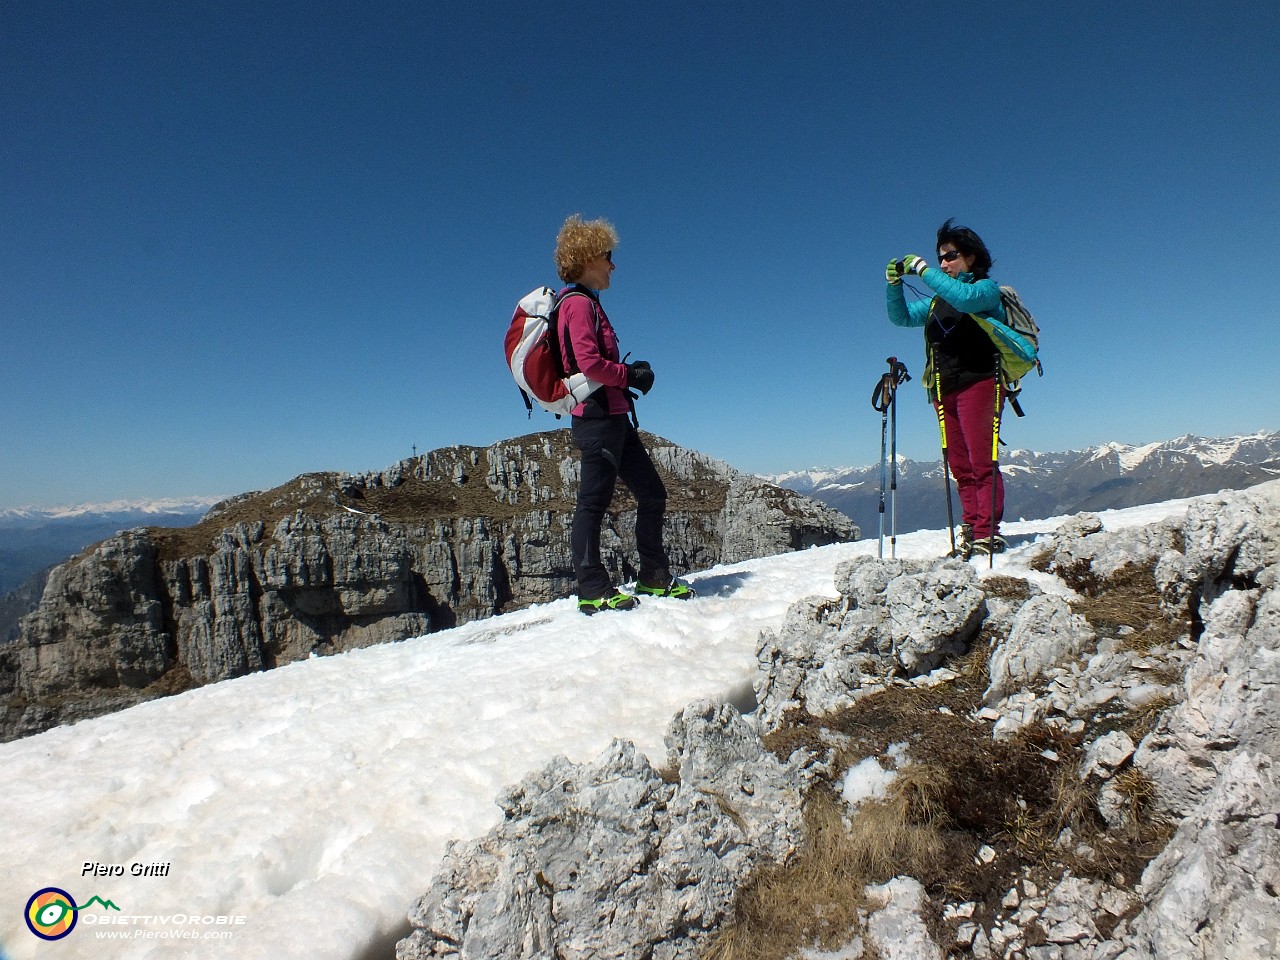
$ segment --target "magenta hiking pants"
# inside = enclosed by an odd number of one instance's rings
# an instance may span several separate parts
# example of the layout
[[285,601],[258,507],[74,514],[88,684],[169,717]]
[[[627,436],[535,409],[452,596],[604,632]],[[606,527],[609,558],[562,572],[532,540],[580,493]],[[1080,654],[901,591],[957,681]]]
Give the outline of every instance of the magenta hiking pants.
[[[962,521],[972,526],[974,539],[983,539],[998,534],[1004,510],[1004,485],[999,469],[992,456],[993,426],[999,415],[995,408],[995,379],[989,378],[945,396],[942,401],[947,441],[948,461],[957,488],[962,510]],[[995,487],[995,511],[992,515],[992,483]]]

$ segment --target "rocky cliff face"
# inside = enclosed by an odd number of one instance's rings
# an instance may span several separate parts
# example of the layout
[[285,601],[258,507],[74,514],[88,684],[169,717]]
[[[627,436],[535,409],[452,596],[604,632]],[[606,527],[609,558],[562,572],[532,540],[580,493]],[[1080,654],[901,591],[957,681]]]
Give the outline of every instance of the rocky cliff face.
[[[7,740],[181,690],[306,658],[400,639],[574,593],[569,536],[579,462],[566,430],[522,437],[486,448],[458,447],[437,450],[379,472],[360,475],[309,474],[268,492],[244,495],[217,506],[195,527],[134,529],[111,538],[52,570],[37,610],[21,621],[16,641],[0,647],[0,736]],[[645,439],[668,488],[667,545],[675,569],[689,570],[858,537],[858,530],[838,512],[656,437]],[[635,577],[634,502],[621,486],[605,523],[603,546],[607,565],[621,584]]]

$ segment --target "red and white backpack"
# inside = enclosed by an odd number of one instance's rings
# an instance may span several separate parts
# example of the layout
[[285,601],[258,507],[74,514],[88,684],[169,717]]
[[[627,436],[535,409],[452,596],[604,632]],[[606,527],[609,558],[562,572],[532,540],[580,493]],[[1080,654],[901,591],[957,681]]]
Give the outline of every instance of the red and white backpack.
[[558,416],[568,414],[601,385],[579,372],[566,372],[563,367],[557,329],[556,314],[561,302],[569,296],[587,294],[571,289],[559,298],[551,288],[545,286],[534,290],[519,300],[505,338],[505,353],[509,368],[520,390],[531,417],[533,400],[545,410]]

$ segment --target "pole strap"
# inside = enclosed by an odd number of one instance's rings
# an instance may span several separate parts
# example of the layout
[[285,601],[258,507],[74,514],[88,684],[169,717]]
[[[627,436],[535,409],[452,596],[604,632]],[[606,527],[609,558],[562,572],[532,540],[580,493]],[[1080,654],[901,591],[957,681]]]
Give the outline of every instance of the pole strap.
[[890,370],[881,376],[873,391],[871,398],[871,405],[874,410],[882,414],[886,412],[895,399],[898,386],[910,380],[910,376],[905,365],[892,356],[885,361],[889,364]]

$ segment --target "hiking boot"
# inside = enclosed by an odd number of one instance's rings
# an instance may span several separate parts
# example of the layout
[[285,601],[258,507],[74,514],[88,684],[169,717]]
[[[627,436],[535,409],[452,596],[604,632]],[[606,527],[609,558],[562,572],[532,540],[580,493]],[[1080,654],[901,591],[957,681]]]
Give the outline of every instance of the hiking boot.
[[639,601],[636,597],[619,592],[611,596],[600,598],[578,600],[578,610],[586,615],[592,615],[603,610],[628,610],[639,606]]
[[1003,537],[997,535],[973,541],[972,546],[972,555],[989,555],[1003,553],[1007,548],[1007,543]]
[[647,596],[668,597],[684,600],[690,599],[696,595],[695,590],[686,582],[673,576],[638,579],[635,589],[636,593]]
[[956,530],[954,549],[945,554],[949,558],[959,558],[968,560],[974,551],[973,526],[967,523],[962,523]]

